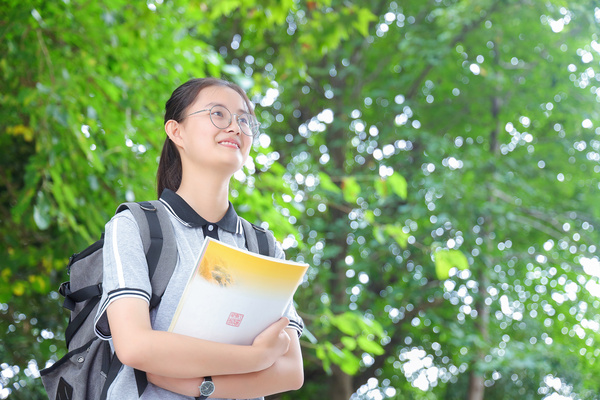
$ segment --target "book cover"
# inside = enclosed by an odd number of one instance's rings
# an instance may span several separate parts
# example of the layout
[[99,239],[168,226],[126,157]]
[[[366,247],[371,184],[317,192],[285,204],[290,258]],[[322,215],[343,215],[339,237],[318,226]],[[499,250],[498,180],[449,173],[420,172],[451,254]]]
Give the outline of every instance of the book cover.
[[212,341],[234,344],[250,345],[258,334],[281,317],[308,268],[308,264],[264,256],[231,246],[209,237],[205,241],[196,264],[184,291],[170,326],[169,331]]

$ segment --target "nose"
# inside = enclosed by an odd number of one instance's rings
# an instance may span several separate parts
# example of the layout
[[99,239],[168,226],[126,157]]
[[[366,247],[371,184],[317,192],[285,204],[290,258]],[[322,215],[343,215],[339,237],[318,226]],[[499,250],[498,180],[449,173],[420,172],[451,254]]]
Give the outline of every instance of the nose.
[[232,119],[230,124],[228,128],[231,131],[235,131],[238,135],[242,133],[242,129],[239,122],[239,116],[236,114],[232,114]]

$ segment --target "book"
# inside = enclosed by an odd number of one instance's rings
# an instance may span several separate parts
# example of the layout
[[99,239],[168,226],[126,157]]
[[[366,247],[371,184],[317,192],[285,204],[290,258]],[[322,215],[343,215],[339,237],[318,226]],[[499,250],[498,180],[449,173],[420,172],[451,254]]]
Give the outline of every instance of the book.
[[281,318],[308,268],[308,264],[265,256],[232,246],[208,237],[201,249],[200,254],[183,293],[168,331],[212,341],[231,344],[250,345],[258,334],[271,324]]

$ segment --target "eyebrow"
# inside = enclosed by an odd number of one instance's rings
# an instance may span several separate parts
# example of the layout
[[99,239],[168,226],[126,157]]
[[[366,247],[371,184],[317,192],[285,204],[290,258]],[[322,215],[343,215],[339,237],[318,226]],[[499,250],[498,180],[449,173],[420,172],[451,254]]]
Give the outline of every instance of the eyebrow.
[[[209,108],[210,108],[214,106],[221,106],[225,108],[229,109],[228,107],[223,104],[214,102],[210,102],[212,103],[209,103],[204,107]],[[251,112],[240,108],[236,111],[240,114],[247,113],[249,113]]]

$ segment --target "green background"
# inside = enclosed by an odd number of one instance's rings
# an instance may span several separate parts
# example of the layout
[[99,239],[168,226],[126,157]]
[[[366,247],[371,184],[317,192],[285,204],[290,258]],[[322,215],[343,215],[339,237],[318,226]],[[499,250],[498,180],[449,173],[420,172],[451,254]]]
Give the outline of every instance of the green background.
[[233,179],[231,199],[244,217],[255,222],[266,221],[292,258],[309,262],[311,267],[295,299],[308,328],[302,340],[306,380],[302,390],[274,397],[285,399],[492,399],[600,399],[599,331],[600,127],[600,6],[593,0],[460,0],[348,1],[327,0],[87,1],[73,0],[33,1],[0,0],[0,399],[45,399],[37,371],[64,354],[65,315],[55,290],[66,277],[67,258],[96,239],[120,201],[154,199],[157,160],[164,138],[162,107],[174,88],[192,77],[219,76],[241,84],[255,103],[264,131],[252,149],[252,161]]

